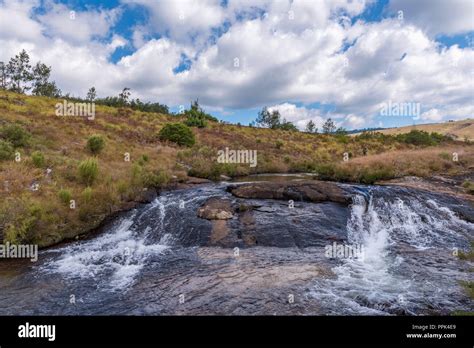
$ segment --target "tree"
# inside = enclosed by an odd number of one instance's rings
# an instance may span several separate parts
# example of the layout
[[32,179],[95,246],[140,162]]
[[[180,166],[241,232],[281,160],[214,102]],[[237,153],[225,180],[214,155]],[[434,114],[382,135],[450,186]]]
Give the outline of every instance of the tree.
[[91,87],[88,92],[86,98],[88,100],[91,102],[94,101],[97,96],[96,90],[95,87]]
[[287,121],[285,120],[287,119],[283,119],[283,120],[277,127],[277,129],[279,129],[293,131],[298,131],[297,127],[292,123]]
[[2,89],[6,89],[7,85],[7,74],[6,67],[4,62],[0,62],[0,88]]
[[190,127],[194,127],[203,128],[207,126],[207,121],[219,122],[216,118],[208,114],[201,108],[199,104],[198,99],[197,99],[191,103],[190,109],[185,111],[184,114],[186,117],[185,124]]
[[168,123],[159,131],[159,139],[163,141],[163,140],[170,141],[182,146],[186,146],[191,147],[195,142],[195,138],[191,128],[181,123]]
[[122,103],[122,104],[126,105],[128,104],[128,100],[131,94],[130,92],[130,88],[126,87],[125,87],[119,95],[119,98]]
[[51,73],[51,68],[40,62],[37,62],[32,71],[33,88],[32,93],[39,96],[58,97],[61,95],[61,91],[57,87],[54,81],[52,82],[48,81]]
[[255,122],[261,126],[267,127],[273,129],[277,129],[280,125],[281,120],[281,116],[278,110],[274,110],[270,112],[267,107],[264,107],[258,114],[258,116]]
[[347,135],[347,130],[345,128],[341,127],[340,127],[334,132],[338,135]]
[[7,74],[11,80],[12,84],[11,90],[19,93],[23,93],[32,87],[24,86],[22,88],[22,84],[30,82],[33,78],[31,71],[31,66],[29,63],[30,59],[29,56],[25,50],[23,50],[13,58],[11,58],[7,66]]
[[329,117],[323,125],[322,129],[324,134],[329,134],[334,133],[336,129],[336,125],[335,124],[330,117]]
[[311,120],[307,123],[306,128],[306,132],[311,133],[317,133],[317,128],[315,127],[315,123]]

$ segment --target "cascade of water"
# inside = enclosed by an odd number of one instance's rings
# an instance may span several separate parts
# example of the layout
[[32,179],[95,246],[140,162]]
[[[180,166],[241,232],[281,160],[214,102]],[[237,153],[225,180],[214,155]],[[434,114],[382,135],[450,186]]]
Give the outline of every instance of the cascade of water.
[[[434,200],[412,197],[394,198],[390,192],[381,189],[372,192],[366,197],[362,195],[356,195],[351,206],[351,216],[347,223],[348,245],[359,245],[363,252],[363,257],[341,259],[339,265],[333,268],[336,277],[328,282],[317,282],[315,296],[341,308],[334,311],[352,314],[372,314],[401,313],[414,314],[413,309],[429,295],[433,307],[445,305],[450,296],[437,288],[441,282],[459,287],[457,280],[443,267],[433,268],[430,261],[423,257],[430,253],[443,257],[452,262],[456,261],[451,257],[449,248],[467,243],[467,235],[472,235],[474,225],[461,220],[449,209],[441,206]],[[401,246],[413,251],[410,255],[400,251]],[[425,281],[436,276],[438,284]],[[453,307],[457,304],[451,303]]]

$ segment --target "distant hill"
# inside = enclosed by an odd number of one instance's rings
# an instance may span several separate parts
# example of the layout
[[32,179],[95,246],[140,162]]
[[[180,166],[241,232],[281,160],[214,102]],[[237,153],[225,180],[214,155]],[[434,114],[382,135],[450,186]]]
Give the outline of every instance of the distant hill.
[[[465,140],[474,141],[474,119],[465,119],[467,120],[454,121],[450,121],[442,123],[423,124],[394,128],[390,128],[377,130],[377,132],[393,135],[398,134],[407,133],[414,129],[421,130],[429,132],[435,132],[440,133],[445,135],[449,135],[456,140]],[[356,133],[351,133],[351,135],[362,133],[360,132]]]
[[388,129],[386,128],[377,127],[375,128],[366,128],[350,130],[346,130],[347,134],[358,134],[364,132],[374,131],[378,131]]

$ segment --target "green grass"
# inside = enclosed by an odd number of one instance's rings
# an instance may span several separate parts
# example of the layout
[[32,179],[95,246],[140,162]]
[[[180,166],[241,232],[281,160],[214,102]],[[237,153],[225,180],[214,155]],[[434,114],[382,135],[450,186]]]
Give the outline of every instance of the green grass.
[[461,185],[465,188],[467,193],[474,195],[474,182],[467,180]]
[[99,167],[98,162],[96,159],[90,158],[81,162],[78,167],[79,171],[79,175],[81,179],[82,182],[87,185],[92,185],[97,178],[99,174]]

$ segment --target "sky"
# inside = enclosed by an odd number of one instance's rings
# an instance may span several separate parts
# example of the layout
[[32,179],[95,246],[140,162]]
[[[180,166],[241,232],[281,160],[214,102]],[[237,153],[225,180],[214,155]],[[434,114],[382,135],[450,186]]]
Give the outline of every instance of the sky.
[[27,50],[33,62],[40,61],[53,67],[52,78],[63,92],[84,97],[91,86],[95,86],[99,97],[118,94],[125,86],[131,88],[132,97],[166,104],[175,112],[197,98],[206,111],[227,122],[246,124],[254,120],[263,106],[279,111],[282,116],[302,129],[311,119],[319,128],[328,117],[334,119],[337,125],[350,129],[397,126],[472,118],[474,113],[474,0],[220,0],[116,0],[94,1],[68,0],[0,0],[0,61],[6,61],[23,49]]

